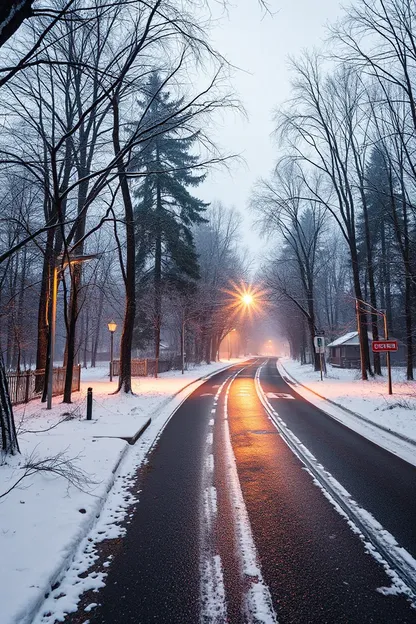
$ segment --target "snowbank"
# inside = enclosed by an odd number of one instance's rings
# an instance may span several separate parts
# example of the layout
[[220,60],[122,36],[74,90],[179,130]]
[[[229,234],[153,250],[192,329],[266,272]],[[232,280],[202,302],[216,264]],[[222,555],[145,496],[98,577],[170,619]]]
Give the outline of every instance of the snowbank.
[[294,380],[297,384],[294,388],[299,394],[329,414],[366,437],[413,464],[416,465],[416,381],[405,381],[405,369],[397,368],[392,369],[393,385],[393,395],[388,395],[386,375],[365,381],[361,380],[359,371],[352,369],[340,369],[328,365],[328,376],[321,381],[319,372],[314,372],[312,365],[302,365],[298,362],[287,358],[279,358],[278,367],[282,374]]

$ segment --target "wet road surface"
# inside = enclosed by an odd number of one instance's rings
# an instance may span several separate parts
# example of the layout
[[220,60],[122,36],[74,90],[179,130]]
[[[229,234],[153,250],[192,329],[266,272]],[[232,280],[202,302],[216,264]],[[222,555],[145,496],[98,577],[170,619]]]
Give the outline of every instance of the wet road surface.
[[414,555],[416,551],[415,520],[416,469],[392,456],[330,418],[301,398],[279,377],[274,360],[258,360],[222,372],[207,381],[184,402],[167,425],[138,478],[139,504],[109,570],[106,586],[96,596],[97,608],[85,616],[90,624],[145,624],[153,622],[175,624],[265,622],[286,624],[391,623],[416,623],[416,611],[404,595],[391,595],[379,590],[391,586],[391,578],[366,550],[364,544],[314,482],[313,478],[283,440],[256,393],[255,374],[261,364],[260,384],[279,416],[334,477]]

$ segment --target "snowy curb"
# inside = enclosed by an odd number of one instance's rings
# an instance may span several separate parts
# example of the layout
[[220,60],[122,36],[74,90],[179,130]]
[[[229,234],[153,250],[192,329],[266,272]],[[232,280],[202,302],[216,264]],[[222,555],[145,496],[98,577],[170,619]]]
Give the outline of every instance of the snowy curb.
[[[97,501],[96,505],[90,514],[89,518],[85,518],[79,529],[78,535],[67,545],[68,551],[65,557],[53,570],[49,576],[49,580],[42,587],[38,587],[39,591],[25,606],[17,615],[16,624],[32,624],[33,618],[37,615],[45,601],[46,596],[51,592],[53,586],[62,579],[72,562],[82,541],[87,537],[101,515],[105,504],[115,483],[117,472],[131,445],[135,444],[140,437],[151,424],[153,418],[149,417],[136,433],[129,438],[120,437],[125,443],[118,456],[109,474],[104,494]],[[165,426],[183,403],[194,391],[191,387],[199,382],[203,382],[214,376],[235,365],[237,362],[229,363],[218,369],[195,379],[188,383],[179,390],[170,396],[163,409],[181,393],[187,389],[191,389],[178,405],[174,407],[165,422]],[[164,426],[157,436],[162,433]],[[156,409],[162,409],[161,405]]]
[[[288,379],[315,395],[319,398],[346,412],[356,418],[375,428],[382,430],[399,439],[416,447],[416,441],[413,439],[371,420],[362,415],[357,413],[334,401],[323,396],[314,390],[310,388],[293,377],[279,360],[277,360],[277,365],[279,372],[285,371],[284,372]],[[334,418],[333,414],[328,413],[328,415]]]
[[88,535],[101,513],[108,496],[115,482],[117,469],[125,455],[130,445],[126,442],[118,457],[114,467],[109,476],[106,486],[104,495],[99,498],[95,507],[79,528],[79,533],[67,546],[68,552],[62,561],[54,568],[49,577],[49,581],[44,584],[43,588],[39,587],[39,591],[37,597],[33,597],[27,605],[17,615],[16,624],[30,624],[44,602],[46,597],[51,591],[54,584],[61,578],[63,573],[70,565],[73,559],[77,549],[82,540]]

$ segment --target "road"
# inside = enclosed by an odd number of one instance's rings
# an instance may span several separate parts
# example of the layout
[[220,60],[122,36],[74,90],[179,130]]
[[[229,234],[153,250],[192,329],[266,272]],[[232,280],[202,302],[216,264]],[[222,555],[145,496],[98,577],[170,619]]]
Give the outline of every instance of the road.
[[[169,422],[138,478],[139,503],[110,567],[106,585],[94,599],[99,605],[87,615],[89,624],[136,624],[159,623],[174,624],[266,622],[285,624],[416,623],[416,613],[393,568],[409,564],[399,547],[394,547],[393,538],[416,559],[416,469],[354,433],[302,399],[278,374],[275,359],[257,359],[210,377],[182,405]],[[392,553],[389,566],[380,559]],[[67,621],[81,622],[76,614]]]

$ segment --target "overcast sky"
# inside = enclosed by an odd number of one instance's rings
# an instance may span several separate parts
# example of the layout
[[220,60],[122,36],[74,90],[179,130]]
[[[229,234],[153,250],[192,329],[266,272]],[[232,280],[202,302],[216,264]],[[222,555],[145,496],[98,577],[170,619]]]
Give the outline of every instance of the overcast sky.
[[241,154],[246,161],[246,165],[233,165],[231,174],[224,171],[211,174],[198,194],[208,201],[219,199],[228,205],[234,205],[244,213],[245,224],[243,241],[253,255],[257,256],[256,262],[258,266],[260,251],[265,245],[251,227],[251,217],[248,213],[247,205],[251,189],[256,179],[269,174],[276,159],[276,150],[270,135],[273,130],[273,110],[290,95],[290,75],[287,59],[288,55],[295,56],[305,48],[319,47],[325,35],[325,25],[327,21],[334,22],[341,13],[340,4],[335,0],[268,0],[274,16],[264,15],[257,0],[235,0],[235,6],[230,8],[228,16],[223,17],[212,31],[215,46],[230,62],[244,70],[233,74],[233,84],[249,116],[248,120],[228,114],[223,125],[217,129],[217,139],[225,151]]

